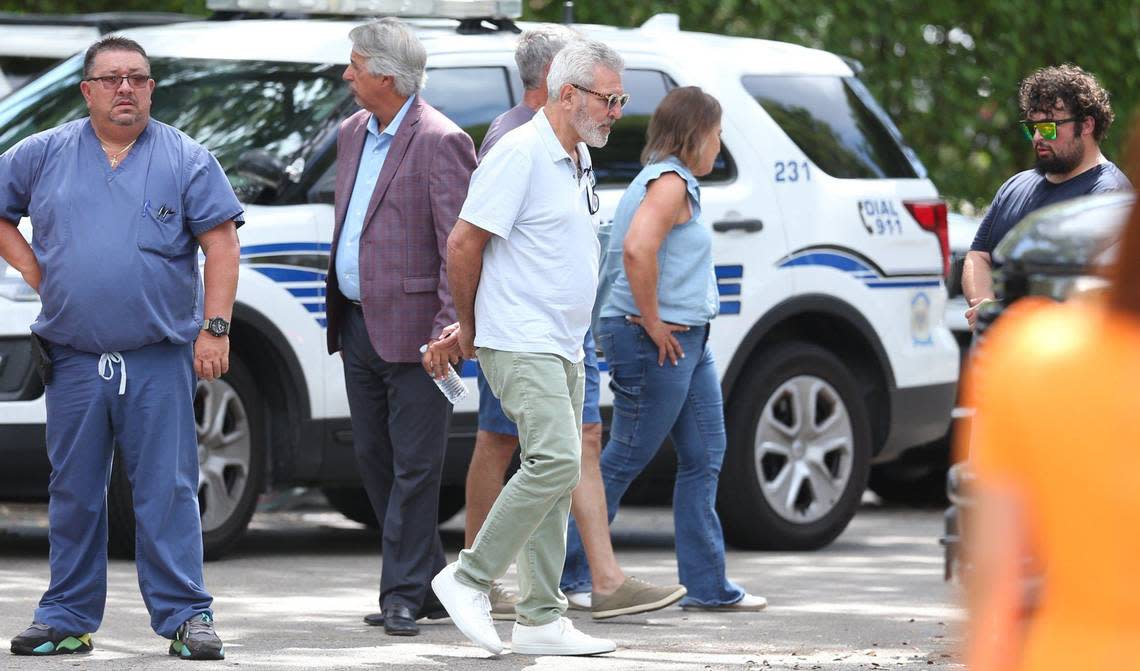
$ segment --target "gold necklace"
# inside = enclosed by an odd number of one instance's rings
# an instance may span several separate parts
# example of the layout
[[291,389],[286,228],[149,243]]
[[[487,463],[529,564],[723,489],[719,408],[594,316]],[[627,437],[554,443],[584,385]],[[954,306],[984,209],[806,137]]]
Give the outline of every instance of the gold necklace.
[[110,149],[100,141],[100,146],[108,156],[110,163],[110,167],[114,170],[120,162],[119,157],[136,143],[138,138],[136,138],[116,152],[112,154]]

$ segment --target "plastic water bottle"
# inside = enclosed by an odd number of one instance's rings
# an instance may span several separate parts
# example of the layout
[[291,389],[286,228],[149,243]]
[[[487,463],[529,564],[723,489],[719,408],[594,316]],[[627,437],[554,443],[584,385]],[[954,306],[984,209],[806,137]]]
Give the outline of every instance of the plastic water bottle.
[[[447,375],[442,381],[429,373],[432,379],[443,394],[453,405],[467,396],[468,390],[460,375],[456,371],[450,364],[447,367],[448,371]],[[420,349],[421,354],[427,353],[428,345],[424,344]]]

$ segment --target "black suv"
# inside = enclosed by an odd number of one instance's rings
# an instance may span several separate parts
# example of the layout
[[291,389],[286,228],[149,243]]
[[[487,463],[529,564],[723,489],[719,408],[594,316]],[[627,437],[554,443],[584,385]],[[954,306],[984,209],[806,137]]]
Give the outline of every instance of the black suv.
[[[984,339],[984,333],[1011,304],[1025,296],[1044,296],[1063,301],[1076,294],[1099,290],[1108,285],[1103,272],[1116,256],[1124,226],[1135,199],[1134,194],[1122,192],[1085,196],[1044,208],[1029,215],[1015,226],[996,247],[993,254],[995,293],[999,299],[983,307],[979,313],[976,328],[976,339]],[[968,489],[972,477],[966,461],[952,466],[947,478],[947,494],[952,504],[946,512],[943,544],[946,548],[945,577],[951,579],[958,559],[959,533],[971,506]],[[957,426],[956,431],[968,431],[968,426]]]

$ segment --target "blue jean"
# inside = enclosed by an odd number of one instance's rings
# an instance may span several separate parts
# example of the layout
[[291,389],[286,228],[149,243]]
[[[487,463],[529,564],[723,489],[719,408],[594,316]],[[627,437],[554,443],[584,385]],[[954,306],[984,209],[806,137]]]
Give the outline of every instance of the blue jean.
[[[601,467],[609,518],[612,522],[624,493],[657,452],[668,435],[676,448],[678,466],[674,494],[674,520],[679,580],[689,591],[682,604],[715,605],[736,603],[746,592],[726,577],[723,533],[715,507],[718,478],[726,447],[722,395],[711,351],[707,346],[708,324],[675,334],[686,356],[674,366],[668,359],[662,367],[657,365],[658,349],[644,329],[621,317],[601,319],[596,337],[610,367],[614,405],[610,438],[601,455]],[[572,521],[568,531],[567,558],[561,584],[564,592],[588,591],[591,583],[586,556],[576,525]]]
[[52,382],[46,386],[46,441],[52,471],[49,483],[50,582],[33,619],[70,635],[97,631],[102,621],[107,589],[107,490],[112,463],[113,446],[117,441],[132,488],[136,527],[136,565],[139,585],[155,633],[171,639],[178,627],[194,615],[211,612],[212,597],[204,588],[200,515],[197,497],[199,468],[193,404],[195,384],[192,346],[162,342],[122,353],[124,363],[101,368],[99,356],[61,345],[48,345],[54,371]]

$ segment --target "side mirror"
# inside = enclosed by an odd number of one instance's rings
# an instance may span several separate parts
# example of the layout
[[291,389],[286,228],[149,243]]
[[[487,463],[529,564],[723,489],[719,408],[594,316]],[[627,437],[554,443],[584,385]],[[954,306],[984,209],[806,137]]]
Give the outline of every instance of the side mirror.
[[239,200],[246,203],[261,204],[272,202],[278,193],[280,185],[286,177],[286,166],[280,159],[265,150],[253,149],[245,152],[240,156],[228,176]]

